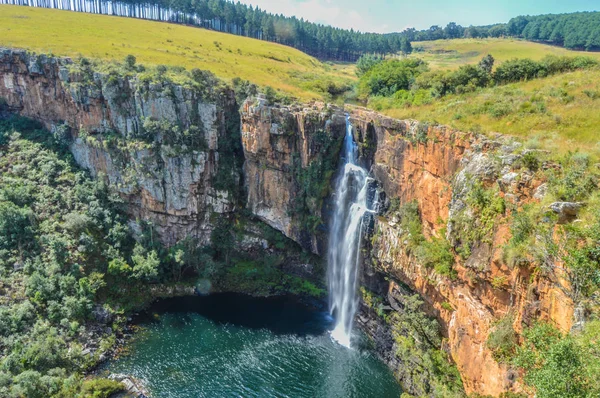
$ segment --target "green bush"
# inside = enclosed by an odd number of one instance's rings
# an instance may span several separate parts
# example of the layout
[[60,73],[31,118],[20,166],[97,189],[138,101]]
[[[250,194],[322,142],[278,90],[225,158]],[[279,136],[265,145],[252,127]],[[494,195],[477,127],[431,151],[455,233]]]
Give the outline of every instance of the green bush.
[[358,60],[356,64],[356,73],[359,78],[368,72],[374,67],[385,60],[381,57],[376,55],[366,54],[361,56]]
[[549,183],[549,191],[557,200],[564,201],[580,201],[584,200],[593,192],[598,189],[598,183],[600,179],[598,172],[591,169],[591,161],[588,155],[579,153],[569,153],[560,159],[561,169],[559,170],[552,169],[547,172]]
[[572,398],[600,396],[600,382],[598,376],[599,372],[600,354],[598,350],[598,340],[600,336],[600,322],[595,321],[587,324],[583,332],[575,335],[564,335],[554,327],[546,323],[538,323],[523,331],[523,344],[518,348],[512,364],[524,372],[524,379],[527,384],[535,389],[537,398]]
[[83,383],[82,390],[83,398],[108,398],[116,394],[125,390],[123,383],[107,379],[99,378],[97,379],[87,380]]
[[488,348],[492,351],[494,357],[498,362],[505,363],[509,363],[516,351],[518,340],[517,335],[513,327],[514,317],[512,314],[508,314],[495,324],[488,336],[487,343]]
[[437,238],[435,237],[430,240],[426,240],[421,243],[417,251],[417,255],[422,262],[427,267],[433,267],[437,274],[454,278],[455,276],[455,271],[453,271],[454,257],[450,243],[446,239],[445,237]]
[[430,240],[426,239],[423,233],[423,229],[419,214],[418,204],[415,200],[399,207],[398,214],[400,217],[400,225],[405,237],[408,242],[408,248],[415,253],[416,257],[425,267],[432,268],[440,275],[451,277],[455,277],[455,271],[453,270],[454,256],[451,245],[446,239],[444,229],[440,233],[443,237],[434,237]]
[[395,59],[382,62],[375,65],[359,79],[359,94],[364,97],[381,95],[386,96],[390,96],[401,90],[408,90],[412,81],[426,69],[426,64],[419,59],[414,59],[397,60]]

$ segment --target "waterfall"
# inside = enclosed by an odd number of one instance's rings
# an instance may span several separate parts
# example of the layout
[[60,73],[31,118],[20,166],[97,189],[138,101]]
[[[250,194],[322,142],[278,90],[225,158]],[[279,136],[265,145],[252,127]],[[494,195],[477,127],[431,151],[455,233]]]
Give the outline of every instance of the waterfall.
[[343,149],[341,166],[336,184],[332,224],[329,236],[328,263],[329,310],[336,320],[332,336],[339,344],[349,347],[354,316],[358,305],[357,284],[360,255],[360,247],[364,215],[373,212],[369,207],[369,183],[373,181],[368,175],[367,171],[357,164],[357,147],[352,134],[352,126],[348,116],[346,116],[346,132]]

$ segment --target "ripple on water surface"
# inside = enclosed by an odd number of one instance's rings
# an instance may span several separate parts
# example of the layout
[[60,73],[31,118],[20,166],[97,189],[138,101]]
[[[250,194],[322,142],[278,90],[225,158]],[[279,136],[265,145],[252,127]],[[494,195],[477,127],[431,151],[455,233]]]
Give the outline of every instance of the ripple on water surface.
[[325,314],[313,311],[289,298],[258,299],[240,295],[226,295],[166,300],[151,309],[159,315],[157,321],[142,320],[143,329],[131,343],[130,353],[109,364],[110,371],[129,374],[144,380],[154,397],[211,397],[304,397],[308,398],[367,397],[400,397],[401,391],[388,369],[370,353],[358,350],[347,349],[333,342],[327,332],[329,323]]

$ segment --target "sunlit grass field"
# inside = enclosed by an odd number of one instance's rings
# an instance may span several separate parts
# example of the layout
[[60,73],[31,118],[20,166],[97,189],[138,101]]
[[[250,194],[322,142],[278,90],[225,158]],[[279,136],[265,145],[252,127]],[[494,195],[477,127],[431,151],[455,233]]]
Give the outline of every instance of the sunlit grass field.
[[0,46],[28,49],[37,52],[51,53],[58,56],[85,57],[122,61],[127,54],[134,54],[140,64],[182,66],[188,69],[197,68],[209,70],[225,80],[237,77],[249,80],[261,86],[270,86],[284,93],[306,100],[323,96],[313,88],[314,80],[325,79],[340,83],[357,79],[351,67],[325,64],[302,52],[287,46],[193,27],[134,19],[19,6],[0,5]]
[[600,154],[600,70],[596,69],[563,74],[541,79],[484,89],[477,92],[444,97],[429,104],[404,108],[383,110],[383,113],[399,118],[408,118],[445,124],[464,131],[498,132],[522,138],[526,145],[532,148],[542,148],[561,153],[571,150],[580,150],[597,155]]
[[417,57],[429,62],[431,69],[455,69],[463,65],[477,63],[485,55],[492,54],[496,61],[496,65],[504,61],[515,58],[530,58],[537,61],[548,55],[561,55],[572,56],[583,55],[600,59],[600,53],[576,51],[571,51],[563,48],[516,39],[491,39],[464,39],[442,40],[412,43],[415,51],[410,57]]

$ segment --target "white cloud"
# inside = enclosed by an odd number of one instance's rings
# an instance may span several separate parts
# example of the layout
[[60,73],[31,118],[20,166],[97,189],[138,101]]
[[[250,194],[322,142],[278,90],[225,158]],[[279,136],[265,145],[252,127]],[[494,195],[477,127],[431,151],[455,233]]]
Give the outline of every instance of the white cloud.
[[242,3],[251,4],[271,13],[280,14],[287,16],[295,16],[310,21],[347,29],[352,29],[369,32],[387,32],[389,27],[386,25],[378,25],[365,16],[353,9],[338,6],[331,0],[241,0]]

